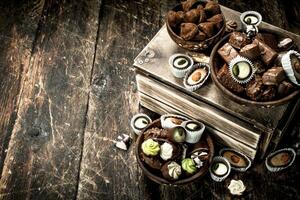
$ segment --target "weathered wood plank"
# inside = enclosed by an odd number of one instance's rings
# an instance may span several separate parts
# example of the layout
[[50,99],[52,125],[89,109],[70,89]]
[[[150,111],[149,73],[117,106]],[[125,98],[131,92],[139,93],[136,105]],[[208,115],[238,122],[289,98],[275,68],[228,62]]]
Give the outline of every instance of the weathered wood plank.
[[64,1],[50,1],[45,1],[45,6],[38,30],[36,42],[29,64],[24,67],[24,79],[21,85],[21,96],[17,116],[7,154],[0,184],[0,199],[74,199],[77,191],[77,184],[82,147],[83,132],[85,125],[85,116],[87,109],[88,94],[96,41],[99,8],[100,2],[96,0]]
[[28,64],[35,36],[36,30],[38,26],[39,18],[41,16],[44,3],[42,0],[28,1],[14,1],[1,1],[0,4],[0,79],[0,93],[1,91],[0,100],[0,172],[1,172],[12,130],[16,117],[20,88],[20,84],[22,77],[24,66]]
[[[150,199],[155,189],[149,189],[149,185],[145,184],[144,177],[136,162],[133,144],[128,152],[119,151],[113,147],[113,141],[121,133],[133,134],[130,129],[129,122],[133,114],[138,112],[138,103],[136,93],[136,87],[132,65],[133,59],[143,47],[155,34],[159,29],[163,22],[161,14],[166,12],[159,7],[163,5],[158,1],[104,1],[103,6],[100,12],[100,31],[95,63],[93,74],[92,89],[90,95],[89,107],[87,115],[87,124],[85,135],[83,153],[80,176],[79,189],[77,199]],[[173,1],[167,1],[173,3]]]

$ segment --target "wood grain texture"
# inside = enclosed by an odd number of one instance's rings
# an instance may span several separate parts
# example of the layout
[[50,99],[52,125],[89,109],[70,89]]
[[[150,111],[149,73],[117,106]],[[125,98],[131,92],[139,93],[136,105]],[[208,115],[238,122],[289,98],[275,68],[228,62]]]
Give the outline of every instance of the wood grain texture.
[[37,31],[35,45],[29,63],[24,66],[24,77],[21,83],[21,94],[16,122],[13,129],[0,183],[0,199],[71,199],[76,197],[80,158],[82,149],[83,130],[85,126],[85,116],[87,109],[88,94],[96,41],[99,7],[100,3],[96,0],[87,1],[83,0],[70,2],[60,1],[46,1]]
[[28,64],[33,46],[37,27],[42,11],[44,3],[43,1],[16,1],[1,1],[0,4],[0,79],[0,89],[1,93],[0,98],[0,172],[2,171],[3,163],[6,155],[8,144],[17,113],[20,88],[20,84],[22,79],[24,66]]

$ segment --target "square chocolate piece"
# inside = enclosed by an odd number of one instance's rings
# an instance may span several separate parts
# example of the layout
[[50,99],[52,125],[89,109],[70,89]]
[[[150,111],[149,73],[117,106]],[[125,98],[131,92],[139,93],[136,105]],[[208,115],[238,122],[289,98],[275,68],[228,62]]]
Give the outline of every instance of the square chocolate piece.
[[278,85],[286,78],[284,70],[282,67],[272,67],[272,68],[268,70],[264,73],[262,77],[263,83],[265,85]]
[[228,43],[224,44],[218,51],[218,54],[222,57],[227,64],[229,64],[232,59],[239,55],[237,51]]
[[229,44],[233,46],[234,48],[239,49],[240,49],[246,45],[250,43],[250,40],[248,39],[246,34],[245,33],[237,32],[232,32],[229,39]]
[[257,39],[256,38],[253,42],[258,44],[260,51],[261,57],[263,61],[266,65],[270,65],[276,58],[278,56],[277,52],[270,47],[268,45],[261,41]]
[[243,47],[240,51],[240,55],[245,57],[251,60],[253,60],[260,56],[260,51],[257,43],[252,43],[250,44],[249,44]]

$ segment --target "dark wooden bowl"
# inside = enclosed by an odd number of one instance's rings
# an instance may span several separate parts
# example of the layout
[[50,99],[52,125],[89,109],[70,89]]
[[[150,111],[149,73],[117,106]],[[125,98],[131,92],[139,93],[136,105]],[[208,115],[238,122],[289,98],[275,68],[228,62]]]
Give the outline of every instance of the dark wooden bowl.
[[[299,96],[300,90],[297,90],[293,92],[287,96],[280,99],[269,101],[255,101],[239,96],[232,92],[224,86],[222,84],[217,77],[217,73],[219,69],[219,68],[223,66],[224,62],[217,52],[219,48],[225,44],[229,39],[230,34],[228,34],[221,40],[216,44],[211,53],[210,58],[211,72],[211,76],[214,82],[220,90],[224,93],[231,99],[234,101],[246,106],[251,105],[259,106],[264,107],[272,107],[277,106],[288,103],[289,102],[296,97]],[[278,39],[288,37],[288,36],[282,33],[269,29],[260,29],[260,33],[271,33],[276,35]]]
[[[142,170],[148,178],[155,182],[159,184],[174,185],[178,185],[187,184],[192,182],[202,177],[208,172],[209,166],[212,161],[212,160],[214,153],[214,145],[212,139],[207,131],[205,131],[202,136],[201,141],[203,144],[203,141],[208,148],[209,152],[208,162],[195,174],[189,177],[182,179],[181,179],[174,181],[170,181],[165,179],[161,176],[154,170],[144,164],[140,157],[141,151],[141,145],[143,141],[143,134],[139,135],[136,142],[136,148],[135,150],[136,156],[138,163]],[[158,119],[154,121],[144,130],[144,132],[149,129],[156,127],[162,128],[161,127],[160,119]]]
[[[225,32],[226,25],[225,20],[223,13],[221,13],[223,18],[223,25],[219,32],[212,37],[207,39],[203,41],[187,41],[182,38],[174,32],[174,31],[170,26],[166,15],[166,24],[168,33],[172,40],[176,43],[182,48],[192,51],[204,51],[208,49],[213,47],[213,45],[217,43],[223,36]],[[179,11],[183,9],[182,8],[181,4],[176,6],[171,10],[175,11]]]

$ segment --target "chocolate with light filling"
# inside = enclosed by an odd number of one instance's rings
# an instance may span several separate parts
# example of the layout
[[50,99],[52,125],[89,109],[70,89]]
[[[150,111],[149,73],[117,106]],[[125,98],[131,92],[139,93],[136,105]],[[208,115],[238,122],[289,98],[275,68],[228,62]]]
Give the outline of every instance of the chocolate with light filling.
[[184,22],[189,23],[197,23],[199,19],[200,15],[200,14],[197,9],[193,9],[189,11],[184,14]]
[[255,78],[248,83],[246,89],[246,93],[249,98],[253,100],[258,101],[261,99],[264,87],[263,84],[261,76],[257,75],[255,75]]
[[285,73],[282,67],[272,67],[272,68],[268,70],[264,73],[262,77],[263,83],[265,85],[279,85],[279,83],[283,81],[286,78]]
[[204,9],[207,15],[212,16],[218,14],[222,13],[221,12],[221,11],[220,7],[218,3],[214,1],[208,1],[205,6]]
[[246,161],[246,158],[242,155],[235,152],[235,151],[228,150],[226,151],[221,155],[224,157],[228,160],[233,167],[242,168],[244,168],[248,166],[249,164],[247,159]]
[[190,40],[194,38],[197,34],[198,33],[198,29],[197,25],[196,25],[193,23],[182,23],[180,27],[181,27],[180,30],[180,36],[185,40]]
[[278,54],[270,47],[265,43],[257,39],[256,38],[253,42],[258,44],[260,51],[262,60],[266,65],[270,65],[276,58]]
[[242,48],[241,48],[240,52],[239,52],[241,56],[243,56],[251,60],[253,60],[260,56],[260,51],[258,45],[259,44],[253,43],[246,45]]
[[286,51],[292,49],[295,45],[292,39],[290,38],[285,38],[281,40],[280,40],[277,46],[280,50]]
[[240,93],[244,92],[244,87],[240,84],[233,80],[231,76],[229,71],[228,66],[227,64],[224,64],[222,68],[218,71],[217,76],[217,77],[223,85],[231,91],[236,93]]
[[240,49],[246,45],[250,43],[249,39],[248,39],[246,34],[245,33],[237,32],[232,32],[229,39],[229,44],[233,46],[235,48]]
[[232,59],[239,55],[237,51],[228,43],[225,43],[218,51],[218,53],[224,60],[228,65]]
[[215,29],[215,23],[213,22],[203,22],[204,23],[200,23],[198,26],[201,31],[205,33],[208,37],[212,37],[214,35]]

